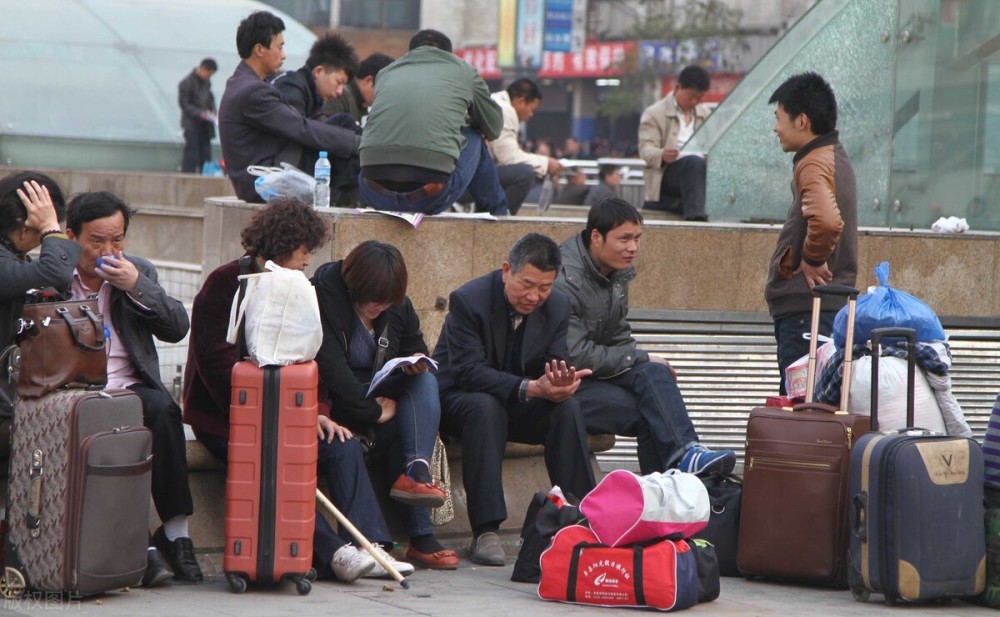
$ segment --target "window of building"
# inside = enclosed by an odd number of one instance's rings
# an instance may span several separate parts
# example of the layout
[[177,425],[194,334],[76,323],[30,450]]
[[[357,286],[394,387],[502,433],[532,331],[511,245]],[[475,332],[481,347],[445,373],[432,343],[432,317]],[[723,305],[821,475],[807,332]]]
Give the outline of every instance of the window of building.
[[420,7],[420,0],[341,0],[340,19],[340,25],[345,27],[391,29],[419,29]]
[[264,0],[265,3],[287,14],[307,27],[330,27],[330,0]]

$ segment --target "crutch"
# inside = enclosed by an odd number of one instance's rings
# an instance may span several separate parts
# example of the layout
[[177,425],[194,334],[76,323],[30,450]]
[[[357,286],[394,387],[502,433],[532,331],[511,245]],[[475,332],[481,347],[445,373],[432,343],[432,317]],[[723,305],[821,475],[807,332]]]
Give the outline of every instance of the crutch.
[[391,565],[376,551],[372,545],[360,532],[318,488],[316,494],[317,501],[336,519],[341,526],[345,527],[358,543],[361,546],[405,589],[409,589],[409,582]]

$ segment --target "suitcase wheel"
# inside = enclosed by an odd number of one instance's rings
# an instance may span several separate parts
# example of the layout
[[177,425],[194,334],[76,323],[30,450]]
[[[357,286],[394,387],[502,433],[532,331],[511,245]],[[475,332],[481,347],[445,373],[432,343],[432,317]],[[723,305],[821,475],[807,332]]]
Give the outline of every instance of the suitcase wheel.
[[869,590],[865,588],[863,580],[860,573],[853,564],[848,564],[848,583],[852,596],[857,601],[862,602],[866,602],[870,599],[870,594]]
[[232,573],[227,573],[226,578],[230,586],[230,590],[234,593],[240,594],[245,592],[247,588],[247,579],[241,575]]
[[4,574],[0,579],[0,595],[8,599],[14,599],[22,596],[26,588],[26,580],[24,576],[18,569],[11,567],[5,567]]
[[310,568],[310,569],[305,576],[310,582],[314,582],[317,580],[318,576],[317,572],[315,568]]
[[296,588],[299,595],[307,595],[311,592],[312,584],[308,578],[302,577],[295,580]]

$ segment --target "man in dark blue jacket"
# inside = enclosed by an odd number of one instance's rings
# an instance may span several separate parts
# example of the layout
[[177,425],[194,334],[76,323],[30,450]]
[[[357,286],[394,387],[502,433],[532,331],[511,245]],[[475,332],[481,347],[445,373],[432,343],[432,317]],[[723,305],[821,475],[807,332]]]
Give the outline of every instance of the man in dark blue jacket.
[[252,165],[278,166],[280,161],[299,166],[304,150],[326,150],[331,157],[348,157],[357,154],[360,137],[352,130],[309,119],[290,105],[276,88],[264,80],[279,71],[285,58],[282,20],[269,12],[256,11],[242,21],[237,32],[237,48],[242,61],[228,81],[219,109],[219,129],[223,156],[237,196],[246,201],[262,202],[254,187],[254,177],[246,169]]
[[440,364],[437,374],[442,405],[441,427],[445,433],[461,437],[463,478],[474,537],[470,552],[471,561],[482,565],[503,566],[506,558],[496,532],[507,517],[502,481],[502,462],[506,441],[545,445],[545,463],[552,483],[581,498],[596,485],[589,459],[584,424],[574,394],[589,370],[577,371],[567,364],[566,338],[570,307],[567,296],[553,287],[560,265],[559,246],[549,237],[531,232],[515,243],[502,269],[468,282],[450,295],[449,310],[433,358]]

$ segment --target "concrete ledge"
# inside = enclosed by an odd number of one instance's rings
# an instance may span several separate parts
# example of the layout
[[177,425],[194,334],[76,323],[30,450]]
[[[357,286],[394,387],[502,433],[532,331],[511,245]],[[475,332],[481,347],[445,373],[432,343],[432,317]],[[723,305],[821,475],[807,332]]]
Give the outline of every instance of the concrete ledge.
[[[200,554],[218,555],[224,545],[225,497],[226,466],[219,461],[198,441],[190,440],[186,443],[190,484],[196,512],[189,522],[191,537]],[[535,492],[550,487],[541,446],[515,443],[508,443],[505,451],[504,472],[504,487],[509,517],[500,530],[516,539],[529,502]],[[450,443],[447,448],[451,476],[455,518],[449,523],[436,528],[435,533],[449,546],[467,544],[472,534],[466,508],[466,497],[462,482],[461,461],[461,447]],[[376,467],[371,473],[374,486],[393,535],[399,541],[407,541],[393,503],[388,497],[388,476]],[[592,464],[598,478],[600,474],[594,454],[612,449],[615,439],[610,435],[592,435],[588,440]],[[160,524],[155,512],[151,510],[150,523],[151,529]]]

